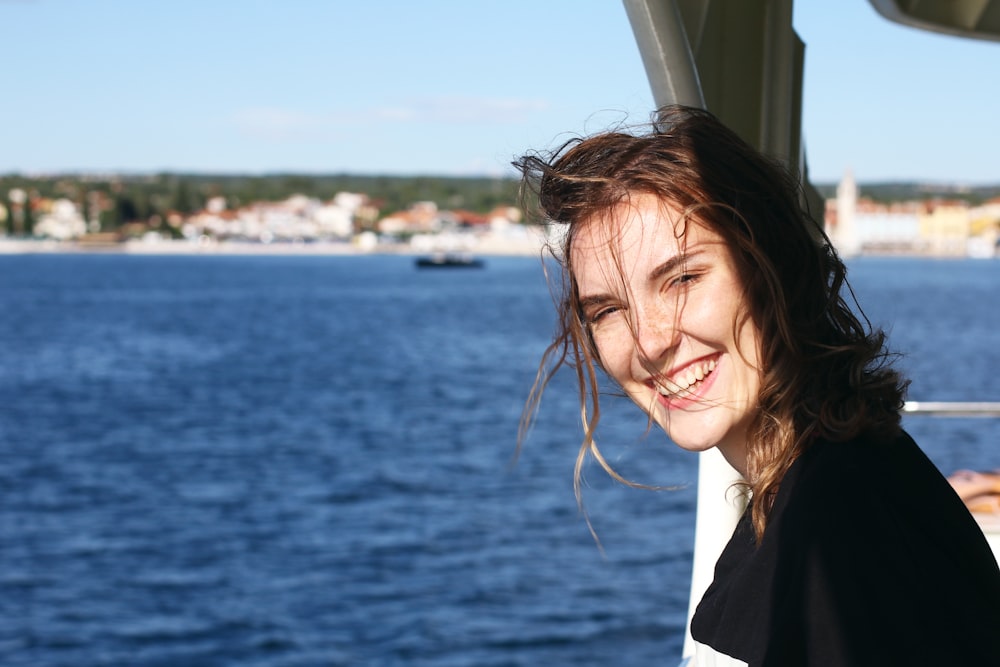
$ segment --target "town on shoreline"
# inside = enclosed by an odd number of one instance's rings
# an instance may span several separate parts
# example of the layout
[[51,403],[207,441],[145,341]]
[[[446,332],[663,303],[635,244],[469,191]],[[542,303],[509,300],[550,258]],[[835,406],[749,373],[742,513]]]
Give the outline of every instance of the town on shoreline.
[[81,242],[73,240],[0,237],[0,255],[27,254],[67,254],[90,253],[151,255],[228,255],[349,256],[378,254],[412,256],[541,256],[549,242],[546,228],[539,226],[524,226],[523,231],[515,235],[481,235],[474,238],[441,244],[431,237],[427,243],[399,242],[366,242],[364,234],[349,241],[281,241],[265,243],[236,240],[217,241],[213,240],[192,241],[149,237],[110,243]]
[[976,205],[962,199],[938,197],[919,200],[878,202],[869,197],[862,197],[852,173],[848,171],[837,187],[835,196],[826,199],[824,215],[825,229],[840,254],[847,256],[862,254],[901,254],[922,256],[990,258],[1000,256],[1000,197],[994,197]]
[[[324,183],[325,189],[302,178],[285,183],[286,189],[298,187],[313,194],[255,186],[250,192],[242,180],[220,181],[206,177],[189,183],[179,177],[162,175],[153,180],[128,182],[64,177],[33,181],[22,178],[0,194],[0,253],[118,252],[142,254],[415,254],[540,255],[549,240],[549,228],[524,220],[522,209],[510,202],[516,201],[516,182],[512,179],[364,179],[345,177]],[[997,257],[1000,252],[1000,196],[973,202],[962,198],[937,196],[897,201],[878,201],[862,194],[850,171],[834,189],[827,186],[823,221],[828,235],[841,255],[892,254],[953,257]],[[345,185],[368,187],[376,194],[333,189]],[[435,197],[405,201],[407,195]],[[11,184],[10,178],[0,178],[0,187]]]

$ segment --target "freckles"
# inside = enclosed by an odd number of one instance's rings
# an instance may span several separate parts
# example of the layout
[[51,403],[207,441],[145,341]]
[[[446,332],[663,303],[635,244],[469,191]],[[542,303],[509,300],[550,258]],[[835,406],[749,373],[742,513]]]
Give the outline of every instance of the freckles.
[[603,370],[615,379],[619,381],[623,380],[629,368],[630,358],[630,346],[614,343],[605,342],[600,344],[595,344],[595,349],[599,363]]

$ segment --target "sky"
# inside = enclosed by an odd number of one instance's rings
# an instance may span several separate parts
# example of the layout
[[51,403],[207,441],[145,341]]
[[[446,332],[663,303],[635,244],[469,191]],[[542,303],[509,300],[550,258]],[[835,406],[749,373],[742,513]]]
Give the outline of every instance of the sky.
[[[3,72],[0,94],[0,173],[102,172],[307,173],[507,175],[510,161],[528,150],[551,148],[570,136],[599,131],[621,121],[647,120],[654,103],[621,0],[173,0],[169,2],[126,0],[0,0]],[[812,181],[835,182],[850,168],[860,182],[903,180],[963,184],[1000,184],[999,86],[1000,43],[962,39],[914,30],[885,21],[863,0],[796,0],[794,24],[807,49],[803,125]]]

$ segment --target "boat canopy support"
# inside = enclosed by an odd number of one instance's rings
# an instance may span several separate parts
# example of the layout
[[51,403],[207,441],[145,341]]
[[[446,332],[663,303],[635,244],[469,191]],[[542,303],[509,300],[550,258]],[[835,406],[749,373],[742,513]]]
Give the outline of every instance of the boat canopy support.
[[815,218],[823,213],[823,202],[809,181],[801,128],[803,73],[805,47],[792,26],[792,0],[622,0],[625,7],[657,106],[680,104],[707,109],[758,150],[785,163],[790,171],[800,175],[804,206]]
[[1000,0],[869,0],[871,4],[885,19],[915,28],[963,37],[994,41],[1000,41]]

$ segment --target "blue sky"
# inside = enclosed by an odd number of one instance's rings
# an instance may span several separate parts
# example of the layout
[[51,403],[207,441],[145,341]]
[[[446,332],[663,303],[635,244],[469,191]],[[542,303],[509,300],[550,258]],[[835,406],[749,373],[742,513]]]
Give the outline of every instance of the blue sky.
[[[4,69],[0,108],[0,172],[98,171],[323,172],[469,175],[507,173],[510,160],[527,149],[551,147],[568,133],[598,131],[622,119],[646,120],[653,103],[624,9],[619,0],[376,0],[174,0],[165,3],[130,0],[0,0]],[[1000,43],[964,40],[912,30],[886,22],[863,0],[797,0],[794,21],[807,46],[804,129],[813,181],[829,183],[851,167],[860,181],[911,179],[955,183],[1000,183],[999,87]]]

